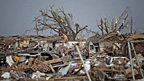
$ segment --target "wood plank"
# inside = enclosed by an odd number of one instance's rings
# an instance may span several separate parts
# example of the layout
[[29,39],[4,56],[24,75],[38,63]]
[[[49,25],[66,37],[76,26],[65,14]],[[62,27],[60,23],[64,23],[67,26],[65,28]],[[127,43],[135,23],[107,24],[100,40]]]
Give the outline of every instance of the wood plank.
[[126,49],[126,43],[123,43],[122,46],[122,54],[125,54],[125,49],[126,51],[125,47]]
[[11,66],[9,66],[3,71],[5,72],[9,72],[12,68],[13,70],[13,67],[17,65],[18,61],[16,62]]
[[144,42],[144,40],[136,40],[134,41],[130,41],[133,43]]
[[57,80],[57,81],[60,80],[71,80],[78,79],[87,78],[87,76],[74,76],[70,77],[66,77],[58,78],[54,78],[54,81]]
[[102,39],[97,42],[103,42],[104,40],[114,36],[118,34],[117,32],[115,33],[113,33],[106,36]]
[[54,74],[55,72],[56,74],[55,70],[54,70],[52,65],[50,64],[49,66]]
[[45,61],[42,63],[46,64],[50,64],[60,62],[62,62],[62,59],[60,58],[56,58],[58,59],[48,60],[50,61]]
[[128,39],[128,41],[133,41],[135,39],[139,38],[143,38],[144,40],[144,34],[132,34]]
[[105,42],[116,43],[122,43],[122,41],[103,41],[101,42]]
[[114,42],[112,45],[112,52],[114,55]]
[[121,49],[117,46],[119,45],[116,45],[114,42],[113,45],[115,45],[118,49],[119,50]]
[[108,52],[113,54],[113,51],[107,50],[109,49],[104,49],[104,51]]
[[[102,72],[103,71],[107,73],[118,72],[119,72],[119,70],[107,69],[101,68]],[[99,70],[100,68],[98,68],[94,70]]]

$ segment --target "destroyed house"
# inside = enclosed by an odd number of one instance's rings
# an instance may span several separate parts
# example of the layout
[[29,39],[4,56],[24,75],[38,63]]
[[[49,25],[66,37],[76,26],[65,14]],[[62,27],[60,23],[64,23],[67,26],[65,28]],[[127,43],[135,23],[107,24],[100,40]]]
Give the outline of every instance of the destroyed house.
[[53,48],[54,45],[55,49],[59,49],[59,48],[62,44],[62,40],[60,36],[56,37],[57,36],[53,36],[49,37],[47,40],[46,38],[46,43],[48,48]]
[[[132,43],[133,43],[136,53],[137,54],[142,54],[144,57],[144,34],[130,34],[127,40],[131,42]],[[133,51],[132,54],[133,56]]]
[[89,38],[88,39],[86,44],[89,48],[89,53],[95,53],[100,51],[98,47],[99,47],[99,43],[97,42],[103,37],[101,35],[97,34],[96,35]]
[[16,41],[16,40],[20,38],[19,36],[10,36],[8,37],[1,37],[0,40],[0,44],[1,46],[6,45],[10,45],[14,46],[14,45]]
[[126,38],[126,36],[122,34],[119,35],[119,33],[115,32],[114,33],[106,34],[102,36],[97,36],[96,38],[96,36],[92,38],[91,42],[89,44],[89,50],[91,50],[92,46],[91,45],[92,43],[96,52],[105,52],[115,54],[113,53],[122,54],[125,52],[124,49],[125,43],[124,45]]
[[105,36],[105,37],[98,41],[99,42],[100,50],[101,52],[105,52],[118,55],[119,54],[125,54],[126,50],[125,52],[126,49],[125,48],[127,35],[126,37],[124,34],[120,34],[117,32],[113,32],[115,33],[111,33]]

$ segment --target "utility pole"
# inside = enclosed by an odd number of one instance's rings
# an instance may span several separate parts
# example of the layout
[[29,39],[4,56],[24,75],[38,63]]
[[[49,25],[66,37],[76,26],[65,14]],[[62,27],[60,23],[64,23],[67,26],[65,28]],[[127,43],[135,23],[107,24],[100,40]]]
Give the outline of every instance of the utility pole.
[[37,25],[37,21],[35,21],[36,27],[37,37],[38,35],[38,30]]
[[35,27],[36,25],[35,29],[37,34],[36,39],[37,37],[38,46],[40,43],[40,41],[38,37],[38,31],[37,22],[37,18],[35,16]]
[[132,32],[132,15],[131,17],[131,34]]
[[37,36],[38,38],[38,32],[37,21],[37,17],[33,17],[35,18],[34,23],[35,21],[35,28],[34,29],[36,30]]

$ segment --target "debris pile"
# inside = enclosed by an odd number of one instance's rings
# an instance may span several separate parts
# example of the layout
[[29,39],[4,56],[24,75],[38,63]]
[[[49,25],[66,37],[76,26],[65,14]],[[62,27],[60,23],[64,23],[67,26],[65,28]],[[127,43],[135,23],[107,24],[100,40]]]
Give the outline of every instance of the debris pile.
[[[71,43],[70,41],[64,41],[60,42],[56,41],[55,40],[51,41],[51,46],[46,44],[46,42],[41,44],[42,43],[37,43],[35,46],[17,50],[13,49],[5,49],[1,48],[1,52],[0,57],[0,80],[12,80],[16,81],[23,80],[28,81],[37,80],[41,80],[46,81],[44,80],[53,81],[59,81],[63,80],[72,81],[74,80],[81,81],[125,81],[138,80],[143,79],[144,59],[144,55],[142,47],[143,47],[143,33],[141,36],[133,34],[129,36],[126,36],[122,34],[118,36],[118,33],[114,33],[103,36],[97,39],[97,41],[93,42],[94,40],[88,42],[89,45],[83,44],[82,45],[82,41],[79,41],[75,43]],[[49,48],[44,48],[44,47],[48,47]],[[52,43],[55,42],[55,44]],[[140,47],[139,49],[137,48]]]

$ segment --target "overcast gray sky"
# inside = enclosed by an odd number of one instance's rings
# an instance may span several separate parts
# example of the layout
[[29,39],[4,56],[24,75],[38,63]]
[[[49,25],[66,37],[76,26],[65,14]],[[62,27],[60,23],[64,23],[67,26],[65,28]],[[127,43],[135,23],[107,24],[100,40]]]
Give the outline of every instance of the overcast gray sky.
[[[119,17],[126,7],[127,6],[131,7],[130,8],[130,12],[129,16],[133,16],[134,26],[133,24],[134,30],[135,30],[142,33],[144,30],[143,26],[144,20],[144,0],[0,0],[0,35],[5,36],[18,35],[22,35],[26,29],[31,29],[35,27],[34,23],[32,23],[32,22],[36,16],[40,15],[39,9],[49,9],[49,6],[54,4],[55,5],[54,8],[59,8],[63,6],[64,9],[66,13],[72,13],[73,15],[74,22],[76,22],[80,24],[80,26],[83,26],[88,25],[89,28],[96,31],[99,31],[97,27],[96,20],[100,20],[101,17],[104,18],[104,16],[112,18],[114,18],[117,16]],[[40,35],[50,35],[49,31],[45,31]],[[27,34],[31,34],[34,35],[37,33],[34,31],[30,31],[32,32],[27,32]]]

